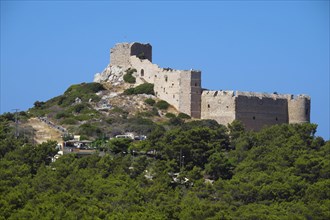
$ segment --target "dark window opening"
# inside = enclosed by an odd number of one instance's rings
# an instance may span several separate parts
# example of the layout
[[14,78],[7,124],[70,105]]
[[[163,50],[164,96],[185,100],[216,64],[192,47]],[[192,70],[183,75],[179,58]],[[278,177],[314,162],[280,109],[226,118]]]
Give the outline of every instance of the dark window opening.
[[307,108],[305,111],[306,116],[307,115],[309,114],[309,110]]
[[165,82],[169,81],[168,80],[168,77],[166,75],[165,77]]
[[197,83],[195,83],[195,86],[197,86]]
[[278,117],[277,116],[275,120],[278,121]]
[[229,106],[226,106],[226,108],[229,108]]
[[208,103],[208,108],[210,108],[210,105]]
[[255,120],[255,116],[253,116],[253,120]]
[[142,68],[140,74],[143,78],[144,74],[144,70]]

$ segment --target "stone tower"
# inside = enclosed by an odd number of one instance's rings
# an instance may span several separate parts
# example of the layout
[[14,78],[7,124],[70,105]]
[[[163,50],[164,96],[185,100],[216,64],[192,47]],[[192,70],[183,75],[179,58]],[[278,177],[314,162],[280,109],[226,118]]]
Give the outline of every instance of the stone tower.
[[142,59],[146,59],[152,62],[152,46],[149,44],[144,44],[133,42],[135,43],[124,43],[116,44],[114,48],[111,48],[110,55],[110,65],[114,65],[123,67],[127,67],[131,65],[130,62],[130,57],[132,56],[136,56]]
[[288,117],[289,123],[299,123],[310,122],[310,115],[311,101],[309,96],[304,95],[300,95],[296,96],[290,95],[288,98]]

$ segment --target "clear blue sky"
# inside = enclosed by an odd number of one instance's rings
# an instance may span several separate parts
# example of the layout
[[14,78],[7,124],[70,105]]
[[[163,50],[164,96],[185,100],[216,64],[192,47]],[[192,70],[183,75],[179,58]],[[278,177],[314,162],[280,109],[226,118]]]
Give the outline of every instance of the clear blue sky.
[[31,107],[36,100],[45,101],[64,92],[70,85],[85,82],[91,82],[95,73],[103,70],[109,62],[109,49],[119,42],[138,42],[151,43],[153,47],[153,62],[163,67],[170,67],[178,69],[202,69],[202,87],[216,90],[234,90],[291,94],[309,94],[312,99],[311,122],[319,124],[317,135],[329,140],[329,1],[210,1],[152,2],[148,1],[134,2],[52,1],[1,1],[1,113],[11,111],[15,108],[26,110]]

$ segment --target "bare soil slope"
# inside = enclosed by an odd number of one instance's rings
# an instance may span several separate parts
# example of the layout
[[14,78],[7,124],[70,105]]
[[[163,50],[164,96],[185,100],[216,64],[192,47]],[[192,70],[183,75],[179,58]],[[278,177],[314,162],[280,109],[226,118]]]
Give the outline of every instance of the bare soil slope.
[[34,135],[34,141],[39,144],[43,142],[47,142],[49,140],[53,140],[59,142],[57,143],[61,143],[62,141],[61,133],[57,130],[51,127],[45,123],[41,121],[37,118],[32,118],[28,120],[28,125],[30,125],[35,130]]

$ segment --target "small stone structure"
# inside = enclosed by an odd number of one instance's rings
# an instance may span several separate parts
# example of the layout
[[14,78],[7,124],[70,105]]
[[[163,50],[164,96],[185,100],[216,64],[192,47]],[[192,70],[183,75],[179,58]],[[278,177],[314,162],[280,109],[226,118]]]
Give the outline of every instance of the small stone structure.
[[137,70],[134,76],[136,77],[136,84],[141,84],[146,82],[154,84],[154,90],[157,97],[166,101],[172,105],[178,110],[189,115],[194,118],[209,119],[215,119],[218,123],[226,125],[234,120],[241,120],[247,129],[258,130],[265,126],[284,123],[302,123],[310,121],[310,97],[306,95],[297,95],[299,96],[247,92],[231,91],[214,91],[206,90],[201,88],[201,71],[195,70],[174,70],[170,68],[161,68],[157,65],[152,63],[152,46],[149,44],[136,43],[123,43],[117,44],[111,49],[109,66],[100,74],[96,74],[94,81],[98,82],[109,81],[119,76],[118,73],[125,70],[129,68],[133,68]]

